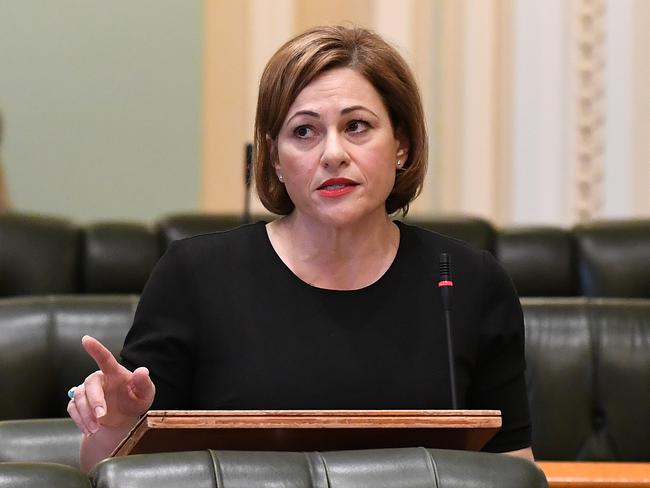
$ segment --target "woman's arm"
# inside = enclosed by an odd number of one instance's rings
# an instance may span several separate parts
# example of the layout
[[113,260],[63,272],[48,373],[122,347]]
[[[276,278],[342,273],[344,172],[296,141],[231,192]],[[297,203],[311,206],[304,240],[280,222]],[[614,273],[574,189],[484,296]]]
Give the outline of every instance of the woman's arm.
[[489,452],[507,453],[529,459],[533,457],[530,447],[532,434],[530,412],[525,375],[525,330],[522,309],[511,281],[507,274],[491,255],[483,251],[482,296],[482,305],[478,311],[479,315],[477,319],[480,323],[479,352],[474,380],[470,393],[469,408],[480,408],[501,410],[502,427],[483,449]]
[[137,422],[138,418],[135,418],[132,423],[125,424],[119,427],[114,428],[102,426],[95,434],[83,434],[81,443],[80,454],[80,468],[82,472],[87,473],[99,462],[109,457],[118,445],[127,435],[131,429]]
[[88,472],[96,463],[108,457],[136,423],[141,415],[149,409],[155,396],[155,388],[146,368],[139,368],[132,372],[122,366],[100,342],[88,336],[84,336],[82,340],[83,347],[95,361],[100,370],[89,375],[82,384],[76,387],[68,406],[68,412],[83,434],[80,453],[81,470]]

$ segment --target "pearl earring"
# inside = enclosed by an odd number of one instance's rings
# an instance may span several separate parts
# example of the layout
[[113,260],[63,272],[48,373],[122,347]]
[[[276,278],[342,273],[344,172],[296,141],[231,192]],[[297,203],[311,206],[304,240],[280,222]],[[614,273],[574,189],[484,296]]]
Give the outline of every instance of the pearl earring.
[[282,174],[279,174],[277,175],[280,182],[284,182],[284,178],[283,178]]
[[401,160],[398,159],[397,162],[397,164],[396,164],[398,168],[401,166]]

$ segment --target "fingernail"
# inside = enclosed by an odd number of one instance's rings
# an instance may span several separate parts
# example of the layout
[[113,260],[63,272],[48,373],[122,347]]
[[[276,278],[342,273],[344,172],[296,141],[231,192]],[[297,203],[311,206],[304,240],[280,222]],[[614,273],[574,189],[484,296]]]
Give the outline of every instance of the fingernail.
[[97,423],[93,422],[89,422],[88,426],[91,434],[92,434],[96,433],[99,429],[99,427]]
[[103,417],[105,415],[105,411],[104,407],[100,406],[96,406],[98,407],[95,407],[95,414],[97,418]]

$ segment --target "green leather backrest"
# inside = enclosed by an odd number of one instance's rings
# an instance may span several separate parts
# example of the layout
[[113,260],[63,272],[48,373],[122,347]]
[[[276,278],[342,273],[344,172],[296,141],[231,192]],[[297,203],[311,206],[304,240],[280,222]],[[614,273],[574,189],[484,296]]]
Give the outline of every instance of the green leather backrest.
[[116,355],[121,351],[124,338],[131,325],[138,297],[134,295],[103,296],[81,295],[7,298],[0,301],[0,420],[67,416],[66,408],[68,401],[66,394],[69,388],[77,385],[97,367],[81,346],[81,337],[85,334],[92,335],[101,341]]
[[0,421],[0,462],[43,462],[58,463],[79,468],[79,454],[81,439],[81,433],[72,420],[68,418],[10,420]]
[[213,488],[268,487],[323,488],[381,488],[398,487],[421,488],[458,488],[462,487],[485,488],[541,488],[547,486],[544,476],[536,465],[522,459],[495,454],[416,448],[325,452],[319,453],[208,451],[138,455],[111,459],[101,462],[91,473],[91,479],[95,488],[167,488],[185,486]]
[[533,424],[533,450],[538,460],[650,461],[650,323],[650,299],[522,299],[526,328],[527,383]]
[[[650,299],[593,299],[573,298],[537,299],[522,299],[526,324],[527,382],[533,422],[533,447],[537,459],[556,460],[595,460],[650,461],[647,441],[650,435]],[[67,389],[81,381],[95,367],[80,346],[80,337],[86,333],[94,334],[118,355],[138,298],[133,296],[69,297],[5,298],[0,305],[0,420],[66,416]],[[20,442],[15,425],[3,425],[0,433],[11,429],[13,438],[25,446],[41,446],[32,442],[33,431],[24,429],[25,438]]]
[[91,484],[89,478],[74,468],[59,464],[24,462],[6,462],[0,464],[0,488],[91,488]]

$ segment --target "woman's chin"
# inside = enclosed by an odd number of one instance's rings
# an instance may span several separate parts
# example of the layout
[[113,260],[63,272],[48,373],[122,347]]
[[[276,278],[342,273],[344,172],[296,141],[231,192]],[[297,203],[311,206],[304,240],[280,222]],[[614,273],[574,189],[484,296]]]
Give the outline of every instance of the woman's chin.
[[344,204],[332,206],[326,206],[329,208],[320,208],[315,212],[311,212],[307,218],[318,224],[336,228],[342,228],[358,226],[364,226],[371,222],[380,223],[386,219],[386,213],[383,205],[380,207],[370,210],[361,208],[358,203],[350,202],[350,204]]

